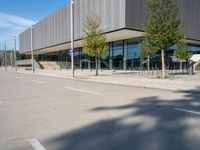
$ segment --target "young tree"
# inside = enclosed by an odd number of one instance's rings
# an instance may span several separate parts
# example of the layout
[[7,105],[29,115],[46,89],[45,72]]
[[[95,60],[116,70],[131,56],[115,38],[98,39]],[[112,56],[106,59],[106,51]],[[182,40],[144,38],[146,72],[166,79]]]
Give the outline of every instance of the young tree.
[[140,50],[142,58],[147,58],[147,68],[149,74],[150,72],[150,57],[154,56],[157,52],[158,50],[158,49],[149,43],[148,40],[144,39],[141,43],[140,46]]
[[184,38],[182,41],[181,39],[177,45],[177,48],[175,49],[174,54],[175,57],[180,59],[180,64],[182,70],[183,63],[182,60],[188,61],[191,55],[190,51]]
[[174,4],[173,4],[171,0],[148,0],[146,1],[147,5],[147,20],[144,26],[145,33],[145,37],[148,41],[153,47],[157,47],[161,51],[162,69],[162,78],[165,78],[165,62],[164,55],[165,51],[173,45],[177,43],[183,37],[181,32],[179,32],[179,30],[181,26],[182,25],[181,20],[177,19],[178,17],[178,7]]
[[96,76],[98,76],[98,64],[100,56],[108,50],[108,46],[106,42],[107,40],[105,34],[104,36],[104,31],[101,27],[101,20],[96,14],[92,14],[87,16],[86,16],[84,24],[84,33],[83,44],[83,48],[84,52],[88,54],[90,56],[95,57],[96,67]]

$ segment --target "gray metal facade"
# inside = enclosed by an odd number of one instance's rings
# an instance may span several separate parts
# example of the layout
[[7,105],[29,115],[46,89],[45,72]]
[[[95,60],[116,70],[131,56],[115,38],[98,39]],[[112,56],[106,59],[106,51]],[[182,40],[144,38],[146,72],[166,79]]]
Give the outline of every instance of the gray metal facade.
[[[82,38],[83,34],[83,26],[84,18],[90,13],[94,12],[101,17],[102,26],[106,32],[108,32],[122,28],[125,28],[125,0],[75,0],[74,17],[75,24],[74,31],[75,40]],[[36,50],[56,45],[68,42],[70,41],[70,4],[66,4],[61,8],[47,17],[42,20],[35,25],[34,26],[33,36],[34,44],[34,50]],[[30,28],[24,32],[20,34],[19,38],[20,44],[20,51],[25,52],[30,51]]]
[[[74,18],[75,24],[74,31],[75,40],[81,39],[83,36],[83,25],[84,19],[87,14],[94,13],[101,17],[102,21],[102,26],[106,32],[110,32],[121,29],[126,28],[137,30],[142,30],[142,25],[145,20],[145,0],[75,0],[75,14]],[[69,42],[70,40],[70,4],[66,4],[61,8],[34,25],[33,37],[34,43],[34,50],[37,50]],[[184,31],[189,39],[200,40],[200,29],[199,31],[200,23],[200,10],[199,8],[200,4],[200,0],[174,0],[180,8],[180,16],[184,18]],[[29,29],[19,35],[19,46],[21,52],[26,52],[30,51],[30,29]]]
[[[187,38],[193,40],[200,40],[200,8],[199,10],[200,4],[200,0],[173,0],[175,4],[179,7],[179,16],[182,20],[183,19],[184,24],[183,31],[186,35]],[[145,1],[147,0],[126,0],[126,28],[134,29],[138,30],[142,30],[142,25],[145,21],[145,14],[146,16],[145,9]]]

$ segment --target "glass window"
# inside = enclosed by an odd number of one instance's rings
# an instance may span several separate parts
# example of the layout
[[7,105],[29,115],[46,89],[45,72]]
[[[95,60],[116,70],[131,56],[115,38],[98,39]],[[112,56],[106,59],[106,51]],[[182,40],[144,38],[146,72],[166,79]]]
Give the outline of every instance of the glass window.
[[113,68],[117,70],[121,70],[123,69],[123,65],[124,51],[124,46],[123,41],[116,41],[118,42],[113,42],[113,50],[112,48],[113,52],[112,50],[113,54]]
[[81,61],[80,49],[75,49],[74,54],[74,62],[75,68],[78,68],[79,70],[80,66],[80,59]]
[[132,40],[128,40],[127,45],[127,69],[131,70],[135,69],[134,70],[140,69],[141,59],[140,60],[140,55],[139,42],[134,40],[133,38]]
[[200,54],[200,46],[198,45],[192,44],[188,44],[189,48],[193,54]]
[[101,56],[101,69],[109,69],[109,65],[110,55],[110,51],[112,50],[109,45],[109,49]]
[[80,50],[81,60],[80,64],[81,62],[80,66],[81,64],[81,69],[89,69],[90,67],[90,58],[81,48]]
[[130,40],[129,42],[128,40],[127,53],[127,59],[132,59],[141,57],[140,56],[140,54],[139,45],[137,41],[134,41]]

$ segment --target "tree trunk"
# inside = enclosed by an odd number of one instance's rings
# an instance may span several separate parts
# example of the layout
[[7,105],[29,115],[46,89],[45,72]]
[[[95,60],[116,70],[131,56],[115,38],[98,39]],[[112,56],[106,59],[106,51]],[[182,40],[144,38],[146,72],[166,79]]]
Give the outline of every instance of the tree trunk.
[[148,54],[147,61],[147,66],[148,74],[150,74],[150,56]]
[[161,54],[162,62],[162,77],[164,80],[165,76],[165,63],[164,54],[164,50],[161,50]]
[[98,66],[99,66],[98,62],[99,58],[97,57],[95,58],[96,64],[96,76],[98,76]]

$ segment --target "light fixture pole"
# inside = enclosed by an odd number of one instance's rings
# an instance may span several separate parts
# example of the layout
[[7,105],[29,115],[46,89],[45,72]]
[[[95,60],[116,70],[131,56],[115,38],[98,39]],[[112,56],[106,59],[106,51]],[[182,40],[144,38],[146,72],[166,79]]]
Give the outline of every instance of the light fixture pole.
[[6,44],[5,42],[5,59],[4,57],[5,61],[4,59],[5,70],[7,71],[7,55],[6,48],[7,50]]
[[31,27],[31,51],[32,65],[32,72],[34,75],[35,70],[34,65],[34,58],[33,45],[33,24]]
[[16,36],[14,36],[14,63],[15,71],[17,71],[17,65],[16,58],[17,60],[16,55]]
[[74,68],[74,0],[71,0],[71,51],[70,49],[71,55],[71,63],[72,77],[75,77]]

